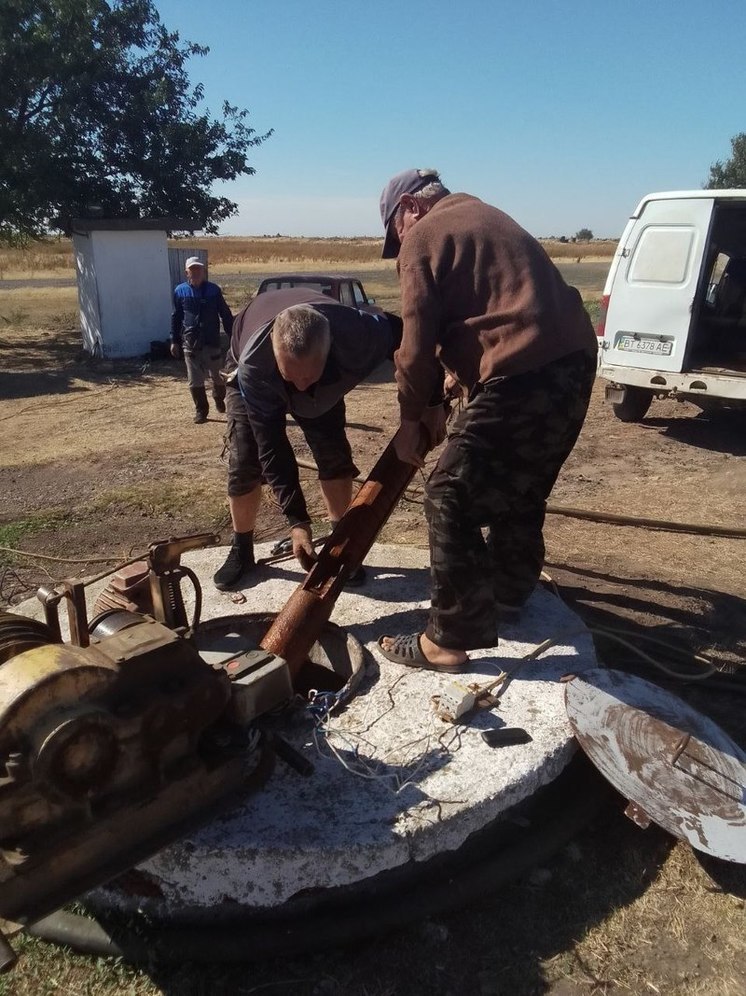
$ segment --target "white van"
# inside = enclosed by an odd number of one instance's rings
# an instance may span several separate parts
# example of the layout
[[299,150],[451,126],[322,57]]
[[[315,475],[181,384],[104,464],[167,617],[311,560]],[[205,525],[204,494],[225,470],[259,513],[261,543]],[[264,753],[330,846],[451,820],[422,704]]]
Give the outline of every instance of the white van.
[[746,189],[657,192],[643,198],[625,228],[606,280],[599,328],[599,375],[609,381],[605,397],[612,402],[615,414],[623,421],[639,421],[645,416],[654,397],[673,397],[698,404],[701,408],[746,406]]

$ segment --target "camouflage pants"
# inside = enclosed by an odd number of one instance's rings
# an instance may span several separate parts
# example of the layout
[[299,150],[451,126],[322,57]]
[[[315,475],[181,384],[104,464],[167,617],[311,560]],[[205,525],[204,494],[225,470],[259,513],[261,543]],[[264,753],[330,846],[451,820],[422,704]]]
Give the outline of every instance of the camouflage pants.
[[431,557],[431,612],[426,634],[438,645],[453,649],[475,649],[497,645],[498,604],[520,606],[528,597],[538,581],[544,558],[543,526],[546,500],[583,424],[597,367],[592,354],[577,352],[532,372],[479,384],[468,404],[455,421],[446,447],[427,484],[425,502]]

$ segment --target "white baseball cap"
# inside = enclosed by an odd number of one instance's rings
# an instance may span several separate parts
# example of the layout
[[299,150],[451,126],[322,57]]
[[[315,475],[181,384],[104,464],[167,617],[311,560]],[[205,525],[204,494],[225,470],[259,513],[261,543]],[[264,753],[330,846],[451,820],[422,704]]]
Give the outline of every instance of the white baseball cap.
[[190,257],[186,260],[185,269],[188,269],[194,266],[198,266],[203,267],[205,266],[204,262],[199,258],[195,256]]

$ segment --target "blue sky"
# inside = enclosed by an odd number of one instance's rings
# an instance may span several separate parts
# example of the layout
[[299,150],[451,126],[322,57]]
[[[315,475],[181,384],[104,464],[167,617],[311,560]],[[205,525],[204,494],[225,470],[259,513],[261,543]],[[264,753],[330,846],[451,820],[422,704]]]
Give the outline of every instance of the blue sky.
[[207,107],[218,109],[224,98],[251,111],[251,122],[259,133],[274,127],[276,133],[251,155],[257,174],[224,186],[221,191],[239,204],[240,214],[222,227],[225,234],[380,235],[379,192],[390,175],[410,166],[437,167],[449,188],[473,193],[507,211],[535,235],[570,235],[587,226],[598,236],[617,236],[640,196],[656,190],[697,188],[706,180],[711,162],[729,156],[731,136],[746,129],[746,3],[742,0],[616,0],[460,0],[346,0],[222,0],[190,5],[181,0],[154,0],[167,27],[211,48],[210,54],[189,64],[192,81],[204,83]]

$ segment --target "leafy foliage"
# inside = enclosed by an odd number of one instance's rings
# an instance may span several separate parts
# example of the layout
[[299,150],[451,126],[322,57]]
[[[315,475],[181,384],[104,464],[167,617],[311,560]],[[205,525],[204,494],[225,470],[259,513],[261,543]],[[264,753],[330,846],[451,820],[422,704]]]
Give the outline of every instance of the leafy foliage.
[[709,178],[705,184],[706,188],[726,189],[731,188],[746,188],[746,133],[740,133],[731,139],[732,156],[724,161],[717,161],[711,165]]
[[208,53],[205,47],[181,41],[177,33],[166,30],[151,0],[1,0],[0,15],[0,242],[22,242],[51,230],[69,231],[72,218],[90,215],[93,204],[105,217],[179,216],[213,233],[220,222],[236,212],[236,205],[227,198],[211,195],[212,183],[255,172],[246,159],[250,148],[266,140],[247,124],[248,111],[224,103],[219,118],[202,109],[203,86],[191,84],[186,71],[187,59]]
[[575,234],[575,239],[578,241],[589,241],[593,239],[593,232],[588,228],[582,228]]

